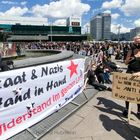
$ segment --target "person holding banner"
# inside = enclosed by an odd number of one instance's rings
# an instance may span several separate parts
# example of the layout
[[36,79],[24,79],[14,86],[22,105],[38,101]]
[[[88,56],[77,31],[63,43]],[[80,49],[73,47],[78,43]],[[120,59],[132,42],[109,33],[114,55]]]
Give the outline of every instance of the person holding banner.
[[[135,37],[134,40],[134,44],[128,52],[127,55],[125,62],[126,66],[127,64],[128,66],[126,73],[129,73],[135,75],[140,75],[140,35],[139,35]],[[129,102],[126,101],[125,104],[126,107],[124,111],[123,110],[123,114],[126,118],[128,116]],[[138,109],[137,111],[137,115],[139,115],[140,117],[140,104],[137,104]]]

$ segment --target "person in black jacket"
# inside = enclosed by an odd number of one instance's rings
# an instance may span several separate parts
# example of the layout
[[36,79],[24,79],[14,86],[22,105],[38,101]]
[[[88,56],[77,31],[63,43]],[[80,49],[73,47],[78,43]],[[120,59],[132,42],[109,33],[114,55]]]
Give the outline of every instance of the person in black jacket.
[[95,73],[97,77],[99,83],[105,84],[104,83],[104,71],[103,64],[101,63],[98,65],[97,66],[95,70]]
[[112,89],[111,88],[104,85],[98,82],[98,80],[95,73],[95,67],[94,69],[93,65],[91,65],[87,72],[87,76],[86,80],[88,84],[94,86],[94,88],[100,91],[109,90],[107,91],[112,91]]
[[[134,38],[134,44],[128,52],[125,62],[126,66],[127,64],[128,66],[126,73],[132,73],[130,74],[140,75],[140,35]],[[129,102],[126,101],[125,103],[125,107],[126,105],[124,112],[123,110],[123,115],[127,117],[128,115]],[[140,104],[138,104],[137,107],[138,107],[137,114],[140,115]]]

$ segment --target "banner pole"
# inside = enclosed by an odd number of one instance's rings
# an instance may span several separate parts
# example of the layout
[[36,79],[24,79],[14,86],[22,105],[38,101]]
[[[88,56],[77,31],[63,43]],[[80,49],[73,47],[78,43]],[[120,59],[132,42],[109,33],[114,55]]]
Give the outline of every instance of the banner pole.
[[129,102],[128,115],[128,122],[130,125],[130,120],[131,118],[130,117],[131,115],[132,103]]

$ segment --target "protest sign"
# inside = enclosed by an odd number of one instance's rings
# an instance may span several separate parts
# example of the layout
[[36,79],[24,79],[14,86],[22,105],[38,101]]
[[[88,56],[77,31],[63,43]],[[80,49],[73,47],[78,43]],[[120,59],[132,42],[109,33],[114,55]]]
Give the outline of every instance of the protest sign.
[[113,96],[114,98],[127,101],[134,103],[140,104],[140,76],[133,75],[131,74],[123,73],[119,73],[115,72],[117,73],[113,73],[113,91],[112,89]]
[[84,84],[84,59],[75,59],[77,60],[72,60],[43,65],[8,71],[0,73],[0,139],[7,139],[12,136],[16,134],[38,122],[67,104],[80,94],[82,92]]

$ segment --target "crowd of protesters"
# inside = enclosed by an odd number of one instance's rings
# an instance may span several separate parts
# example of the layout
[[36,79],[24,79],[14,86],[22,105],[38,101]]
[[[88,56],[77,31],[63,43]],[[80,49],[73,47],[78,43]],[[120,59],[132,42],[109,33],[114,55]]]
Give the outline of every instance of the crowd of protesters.
[[123,55],[125,60],[125,58],[127,53],[130,48],[131,48],[132,44],[133,43],[125,42],[127,43],[109,42],[33,42],[29,43],[25,43],[24,45],[26,49],[50,49],[65,50],[69,50],[73,51],[78,54],[88,56],[95,54],[100,53],[100,51],[104,51],[107,56],[110,57],[114,54],[116,57],[116,59],[122,59],[122,57]]
[[25,45],[25,49],[47,49],[64,50],[68,50],[72,51],[77,54],[85,56],[89,56],[93,57],[93,60],[96,64],[103,63],[103,62],[109,65],[111,65],[112,69],[113,70],[117,69],[116,68],[111,61],[111,56],[114,55],[115,57],[115,59],[119,59],[123,61],[127,58],[126,57],[128,51],[133,45],[133,43],[125,42],[127,43],[109,42],[40,42],[36,43],[31,42],[33,43],[26,43]]
[[[111,61],[111,56],[114,55],[115,55],[115,59],[120,59],[124,61],[126,58],[127,53],[130,48],[131,48],[132,44],[133,43],[129,43],[107,42],[37,42],[19,43],[20,42],[16,43],[16,47],[15,53],[16,51],[17,55],[20,55],[24,53],[26,49],[38,49],[61,50],[65,50],[72,51],[77,54],[85,56],[89,56],[92,57],[93,61],[97,67],[97,68],[102,67],[102,63],[105,70],[106,68],[108,66],[109,71],[115,71],[117,70],[117,66]],[[107,81],[107,82],[109,81],[105,80],[103,81]]]

